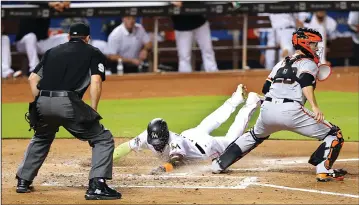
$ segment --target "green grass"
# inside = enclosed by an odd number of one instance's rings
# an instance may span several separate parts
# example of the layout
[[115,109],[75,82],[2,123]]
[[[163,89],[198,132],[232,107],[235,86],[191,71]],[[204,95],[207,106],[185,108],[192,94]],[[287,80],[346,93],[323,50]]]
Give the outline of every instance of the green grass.
[[[171,130],[175,132],[180,132],[184,130],[198,125],[202,119],[212,112],[226,100],[228,96],[203,96],[199,97],[186,97],[164,98],[131,99],[125,100],[103,100],[100,102],[99,111],[104,118],[101,122],[116,136],[133,137],[145,130],[148,122],[155,117],[162,117],[167,121]],[[358,93],[328,92],[318,92],[317,97],[320,106],[325,115],[326,119],[341,127],[345,138],[351,141],[358,141]],[[2,105],[2,134],[3,138],[30,138],[34,132],[28,132],[28,125],[24,118],[28,103],[8,103]],[[271,139],[310,139],[290,132],[279,132],[271,136]],[[212,135],[224,135],[233,121],[237,110],[228,121],[212,133]],[[57,133],[57,138],[65,138],[72,137],[67,131],[61,128],[59,133]],[[258,115],[258,110],[251,121],[249,126],[253,125]]]

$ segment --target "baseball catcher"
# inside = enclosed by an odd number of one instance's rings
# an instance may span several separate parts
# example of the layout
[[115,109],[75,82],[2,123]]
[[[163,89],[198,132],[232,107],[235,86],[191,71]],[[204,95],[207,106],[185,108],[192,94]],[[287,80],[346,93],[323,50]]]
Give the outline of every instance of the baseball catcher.
[[[217,157],[224,151],[227,146],[244,132],[251,117],[254,112],[259,106],[261,101],[260,96],[252,92],[246,98],[246,92],[243,85],[239,85],[233,95],[228,99],[216,110],[208,116],[196,127],[186,130],[179,134],[169,131],[166,121],[160,118],[153,119],[148,125],[147,129],[133,139],[118,146],[113,153],[114,160],[118,160],[133,150],[137,152],[144,149],[149,149],[157,156],[166,162],[161,166],[152,170],[151,174],[157,174],[171,171],[176,167],[183,165],[185,161],[189,160],[208,159],[213,159]],[[224,123],[236,109],[237,106],[243,103],[246,99],[245,105],[239,110],[234,122],[230,127],[225,137],[214,137],[209,134],[223,123]]]
[[[283,130],[287,130],[323,141],[311,156],[308,162],[316,167],[317,181],[321,182],[325,182],[333,180],[343,180],[344,176],[347,172],[341,169],[337,170],[331,168],[338,157],[344,143],[344,139],[340,128],[325,120],[323,114],[319,108],[314,92],[319,71],[318,65],[319,61],[319,50],[318,43],[322,41],[322,36],[318,31],[306,28],[300,28],[293,33],[292,43],[297,52],[292,56],[288,56],[274,67],[267,79],[262,90],[265,95],[265,100],[262,105],[260,114],[253,128],[235,140],[229,145],[223,154],[212,162],[212,169],[213,173],[220,173],[260,144],[273,133]],[[309,101],[313,112],[304,107],[305,101]]]

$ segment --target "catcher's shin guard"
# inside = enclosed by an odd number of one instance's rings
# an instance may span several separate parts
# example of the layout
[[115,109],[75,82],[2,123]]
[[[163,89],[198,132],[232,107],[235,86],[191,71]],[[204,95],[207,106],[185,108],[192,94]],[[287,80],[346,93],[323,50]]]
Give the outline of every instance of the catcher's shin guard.
[[[334,125],[333,125],[330,131],[327,136],[335,136],[336,138],[330,142],[326,141],[323,142],[318,148],[311,156],[308,162],[309,163],[315,166],[316,166],[325,160],[324,165],[327,170],[331,169],[334,163],[338,157],[341,149],[344,143],[344,139],[342,135],[340,128]],[[329,152],[327,156],[325,156],[325,151],[328,150],[329,148]]]
[[[266,139],[270,136],[261,139],[256,137],[254,133],[253,128],[248,132],[246,132],[246,136],[242,136],[240,137],[229,145],[219,158],[215,159],[215,163],[212,163],[212,170],[215,174],[216,173],[223,171],[233,164],[234,163],[239,160],[260,144]],[[248,144],[248,140],[244,139],[247,137],[251,137],[253,142],[251,146],[248,150],[244,151],[240,148],[238,144],[242,144],[246,146],[249,146]],[[245,142],[241,142],[241,141],[241,140]]]

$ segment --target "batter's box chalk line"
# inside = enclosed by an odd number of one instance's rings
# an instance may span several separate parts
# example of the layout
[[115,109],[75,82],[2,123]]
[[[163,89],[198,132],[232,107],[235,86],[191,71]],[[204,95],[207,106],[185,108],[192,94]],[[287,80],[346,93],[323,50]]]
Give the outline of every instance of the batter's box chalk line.
[[[183,189],[244,189],[248,187],[252,182],[257,182],[257,177],[250,177],[228,176],[212,175],[204,176],[196,176],[186,175],[186,173],[175,173],[177,174],[163,175],[152,175],[120,174],[115,174],[116,178],[131,180],[129,179],[144,180],[157,180],[180,179],[213,179],[215,178],[220,179],[224,179],[239,180],[237,185],[231,186],[230,185],[226,186],[225,185],[221,186],[216,186],[194,185],[132,185],[134,184],[111,186],[117,188],[160,188]],[[57,182],[47,182],[42,184],[42,186],[61,187],[66,187],[66,184],[61,184]],[[84,187],[84,185],[73,185],[67,187]],[[71,175],[80,175],[79,173],[75,173]]]
[[287,190],[296,191],[306,192],[322,194],[326,195],[330,195],[346,197],[353,198],[359,198],[359,195],[346,194],[342,193],[330,192],[318,190],[310,189],[297,188],[282,186],[270,184],[266,184],[254,182],[253,182],[249,185],[261,186],[274,188]]
[[[237,171],[249,171],[262,172],[266,172],[275,169],[288,167],[288,166],[292,167],[296,167],[303,166],[307,164],[308,164],[308,157],[290,157],[286,158],[278,158],[261,160],[261,165],[257,165],[259,166],[263,166],[264,167],[246,168],[231,168],[228,170]],[[336,160],[336,163],[347,162],[354,162],[359,161],[359,158],[350,158],[346,159],[340,159]]]

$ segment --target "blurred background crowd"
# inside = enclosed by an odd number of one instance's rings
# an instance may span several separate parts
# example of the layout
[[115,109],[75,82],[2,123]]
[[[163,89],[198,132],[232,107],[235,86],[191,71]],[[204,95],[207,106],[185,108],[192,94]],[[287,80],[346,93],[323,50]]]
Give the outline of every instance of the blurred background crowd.
[[[157,36],[153,36],[153,22],[152,17],[135,17],[131,16],[111,17],[34,19],[10,19],[2,20],[2,39],[1,43],[2,55],[2,78],[15,78],[28,75],[38,63],[45,51],[67,41],[67,32],[70,24],[76,21],[82,21],[88,23],[91,29],[91,44],[101,50],[108,58],[108,66],[106,74],[117,74],[147,72],[151,72],[154,40],[159,41],[159,70],[178,72],[190,72],[199,71],[214,72],[236,68],[243,69],[241,49],[233,50],[233,45],[241,45],[243,37],[242,28],[219,26],[222,17],[199,15],[188,16],[184,15],[164,17],[162,22],[167,22],[167,26],[162,25]],[[324,38],[321,62],[335,66],[358,66],[359,62],[356,57],[359,52],[359,12],[352,12],[318,11],[316,12],[284,13],[273,14],[267,13],[259,13],[255,16],[269,17],[257,20],[258,25],[254,26],[249,25],[247,34],[248,44],[247,60],[245,69],[271,69],[277,61],[286,56],[294,53],[291,41],[292,33],[299,27],[310,27],[319,31]],[[59,12],[66,10],[74,2],[30,2],[30,4],[36,4],[54,9]],[[2,5],[29,4],[29,2],[1,1]],[[199,2],[170,2],[176,7],[181,7],[185,4],[197,3]],[[268,21],[270,26],[260,28],[260,21]],[[222,22],[230,24],[232,22]]]

